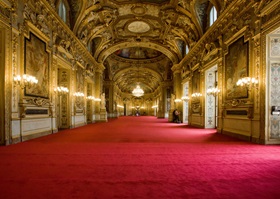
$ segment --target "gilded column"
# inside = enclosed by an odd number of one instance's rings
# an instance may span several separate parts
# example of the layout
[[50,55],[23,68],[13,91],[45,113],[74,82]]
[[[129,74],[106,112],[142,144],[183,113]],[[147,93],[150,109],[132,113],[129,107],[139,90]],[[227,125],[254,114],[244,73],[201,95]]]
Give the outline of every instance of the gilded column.
[[[180,70],[177,70],[173,72],[174,79],[173,80],[175,98],[175,107],[174,107],[176,110],[177,108],[180,113],[179,117],[181,121],[182,117],[182,103],[180,102],[176,102],[176,100],[177,100],[181,99],[182,95],[182,80]],[[172,101],[171,103],[173,103]],[[172,111],[173,113],[173,110]]]
[[163,82],[161,85],[161,90],[159,100],[158,109],[159,107],[158,114],[158,118],[165,118],[165,114],[167,111],[167,91],[166,84]]
[[[94,94],[95,98],[102,100],[101,99],[101,77],[102,71],[100,70],[96,70],[95,73],[95,77]],[[100,101],[96,101],[95,106],[95,119],[96,121],[100,120]]]
[[217,119],[217,131],[221,133],[223,126],[223,105],[221,104],[225,103],[223,101],[222,102],[225,91],[222,89],[220,88],[224,88],[223,85],[223,79],[224,75],[223,70],[223,60],[221,57],[218,62],[218,83],[217,87],[221,89],[222,93],[218,95],[217,94],[218,102],[221,102],[216,106],[218,106]]
[[114,97],[115,95],[114,96],[115,90],[114,91],[115,86],[114,88],[114,83],[112,80],[109,84],[109,97],[108,101],[109,105],[108,108],[111,115],[111,117],[115,118],[116,116],[117,118],[116,105],[117,101],[115,100],[118,100]]

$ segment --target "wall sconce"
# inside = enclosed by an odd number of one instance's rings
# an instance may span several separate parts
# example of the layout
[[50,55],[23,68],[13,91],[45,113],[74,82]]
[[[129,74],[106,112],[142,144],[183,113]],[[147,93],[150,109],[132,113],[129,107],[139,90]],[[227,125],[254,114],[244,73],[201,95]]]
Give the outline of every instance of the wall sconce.
[[154,105],[154,106],[151,107],[153,108],[158,108],[158,105]]
[[16,75],[13,79],[16,85],[20,86],[22,89],[26,87],[30,88],[32,86],[38,83],[38,81],[36,77],[29,75],[23,74],[25,75],[19,76],[21,75]]
[[194,93],[190,96],[192,96],[192,98],[196,98],[197,99],[203,95],[200,93]]
[[246,87],[248,89],[249,89],[256,86],[258,84],[258,80],[255,78],[248,77],[244,77],[240,79],[239,79],[236,84],[237,86]]
[[217,87],[215,87],[207,89],[206,94],[207,92],[207,95],[217,96],[220,91]]
[[122,108],[123,108],[125,107],[121,105],[117,105],[117,107]]
[[94,101],[95,99],[95,97],[93,96],[87,96],[86,98],[87,100],[91,100]]
[[188,96],[184,96],[180,99],[186,102],[189,101],[190,98]]
[[75,92],[73,95],[77,97],[84,97],[84,93],[79,92]]
[[69,89],[65,87],[61,86],[58,87],[53,90],[59,94],[65,94],[69,92]]
[[100,102],[102,100],[99,98],[95,98],[94,101]]

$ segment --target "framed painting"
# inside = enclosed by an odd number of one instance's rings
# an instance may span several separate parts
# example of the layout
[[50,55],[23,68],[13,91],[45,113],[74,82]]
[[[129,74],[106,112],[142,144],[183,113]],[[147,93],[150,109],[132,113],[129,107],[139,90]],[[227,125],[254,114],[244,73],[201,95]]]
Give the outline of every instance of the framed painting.
[[244,98],[248,98],[248,90],[237,86],[236,83],[239,79],[243,77],[247,77],[249,73],[248,71],[249,53],[249,46],[248,42],[244,42],[244,37],[241,37],[229,46],[228,50],[228,54],[225,57],[225,86],[226,100],[239,99]]
[[36,85],[29,87],[25,87],[25,95],[28,96],[47,98],[49,97],[49,54],[46,50],[46,43],[41,40],[37,37],[34,34],[30,33],[30,38],[25,38],[25,69],[24,67],[25,74],[34,76],[38,79],[38,83]]

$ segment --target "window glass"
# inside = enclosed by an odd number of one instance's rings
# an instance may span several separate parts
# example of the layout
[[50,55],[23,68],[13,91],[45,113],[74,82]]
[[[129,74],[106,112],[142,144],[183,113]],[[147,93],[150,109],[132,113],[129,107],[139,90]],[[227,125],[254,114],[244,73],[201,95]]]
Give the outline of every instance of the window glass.
[[189,50],[188,44],[187,46],[186,44],[185,50],[185,54],[188,54]]
[[66,7],[63,1],[61,0],[59,4],[58,13],[61,18],[65,23],[66,21]]
[[216,21],[217,17],[217,12],[214,6],[213,6],[210,11],[210,17],[209,15],[210,21],[210,25],[209,23],[210,26]]

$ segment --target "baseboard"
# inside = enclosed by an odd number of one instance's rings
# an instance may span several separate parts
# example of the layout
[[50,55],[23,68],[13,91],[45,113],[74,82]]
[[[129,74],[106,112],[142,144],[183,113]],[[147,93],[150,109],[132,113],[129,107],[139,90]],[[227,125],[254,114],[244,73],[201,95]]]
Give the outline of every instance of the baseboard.
[[251,137],[246,135],[238,134],[226,131],[224,131],[221,133],[238,139],[246,141],[251,142]]
[[53,131],[45,131],[47,132],[42,132],[28,135],[22,136],[22,141],[25,141],[40,137],[45,136],[53,133],[51,132]]

